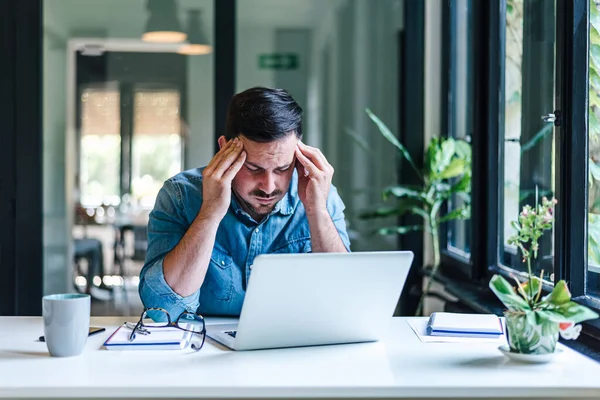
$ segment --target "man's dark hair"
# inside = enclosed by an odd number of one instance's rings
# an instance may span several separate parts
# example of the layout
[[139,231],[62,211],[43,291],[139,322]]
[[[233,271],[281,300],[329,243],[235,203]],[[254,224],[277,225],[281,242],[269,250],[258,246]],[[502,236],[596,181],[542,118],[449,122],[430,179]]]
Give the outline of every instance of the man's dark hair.
[[231,100],[227,114],[225,138],[229,140],[241,135],[255,142],[270,142],[283,138],[293,131],[298,138],[302,138],[302,124],[301,120],[303,110],[289,94],[286,90],[261,87],[254,87],[237,94]]

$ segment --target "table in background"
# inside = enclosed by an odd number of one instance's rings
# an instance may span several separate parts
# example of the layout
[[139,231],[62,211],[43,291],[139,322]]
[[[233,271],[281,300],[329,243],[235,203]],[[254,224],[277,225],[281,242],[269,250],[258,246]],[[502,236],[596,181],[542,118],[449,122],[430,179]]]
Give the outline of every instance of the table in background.
[[[497,344],[489,343],[471,344],[421,343],[403,318],[394,318],[382,342],[239,352],[231,351],[209,340],[199,354],[190,350],[174,351],[110,351],[102,349],[102,344],[112,331],[126,319],[133,321],[138,317],[92,317],[92,326],[107,326],[107,332],[89,338],[84,355],[72,358],[50,358],[44,343],[36,342],[43,330],[41,317],[0,317],[0,397],[13,398],[313,398],[533,398],[600,398],[600,364],[560,344],[562,351],[554,363],[543,365],[526,365],[509,362],[497,349]],[[231,320],[208,319],[208,323],[225,323]]]

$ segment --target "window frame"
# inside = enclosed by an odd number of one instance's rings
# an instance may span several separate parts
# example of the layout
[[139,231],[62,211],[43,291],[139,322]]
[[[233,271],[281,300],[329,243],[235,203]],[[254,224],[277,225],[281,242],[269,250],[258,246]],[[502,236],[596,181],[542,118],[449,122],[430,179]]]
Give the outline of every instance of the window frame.
[[[581,178],[588,175],[588,161],[589,17],[590,0],[556,0],[556,58],[555,107],[559,112],[559,121],[556,127],[556,152],[555,195],[559,202],[556,211],[554,261],[555,282],[563,278],[568,282],[573,300],[600,312],[600,298],[587,295],[587,277],[588,185],[581,185]],[[498,237],[499,220],[503,214],[501,209],[504,177],[503,168],[498,169],[499,161],[504,160],[504,71],[506,0],[491,0],[487,2],[474,2],[474,39],[473,46],[475,69],[473,76],[475,83],[473,132],[485,132],[484,136],[473,134],[472,229],[471,258],[469,262],[445,249],[442,256],[442,274],[456,282],[469,280],[486,287],[490,278],[497,273],[507,277],[514,276],[524,280],[527,274],[500,264],[503,246]],[[600,320],[583,322],[584,332],[595,344],[600,338]],[[442,84],[448,99],[452,98],[448,81],[451,54],[442,54],[443,66]],[[444,7],[446,37],[453,38],[448,20],[450,0],[446,0]],[[450,106],[443,105],[443,128],[447,131]],[[553,285],[546,283],[543,290],[550,291]],[[444,240],[441,248],[447,248]]]

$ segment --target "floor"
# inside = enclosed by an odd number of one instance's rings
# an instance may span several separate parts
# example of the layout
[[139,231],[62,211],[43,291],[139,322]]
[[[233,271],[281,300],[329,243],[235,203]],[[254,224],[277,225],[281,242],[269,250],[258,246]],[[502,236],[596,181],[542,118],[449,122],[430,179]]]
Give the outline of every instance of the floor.
[[140,316],[143,310],[143,306],[138,293],[137,285],[127,285],[124,287],[117,287],[112,289],[112,292],[96,288],[92,288],[92,293],[91,316]]

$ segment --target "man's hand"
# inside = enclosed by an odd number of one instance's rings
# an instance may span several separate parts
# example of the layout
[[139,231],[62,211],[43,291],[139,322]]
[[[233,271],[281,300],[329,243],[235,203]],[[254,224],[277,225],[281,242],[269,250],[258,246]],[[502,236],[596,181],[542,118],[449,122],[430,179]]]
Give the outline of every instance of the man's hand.
[[334,170],[319,149],[305,145],[301,142],[298,142],[296,153],[298,176],[299,180],[298,187],[299,196],[306,210],[307,215],[316,215],[327,211],[326,205]]
[[200,213],[207,217],[213,218],[219,222],[221,221],[227,212],[231,201],[231,187],[232,181],[245,162],[246,156],[242,143],[238,138],[236,138],[226,143],[214,157],[203,171],[203,181],[202,185],[203,197],[203,202]]

